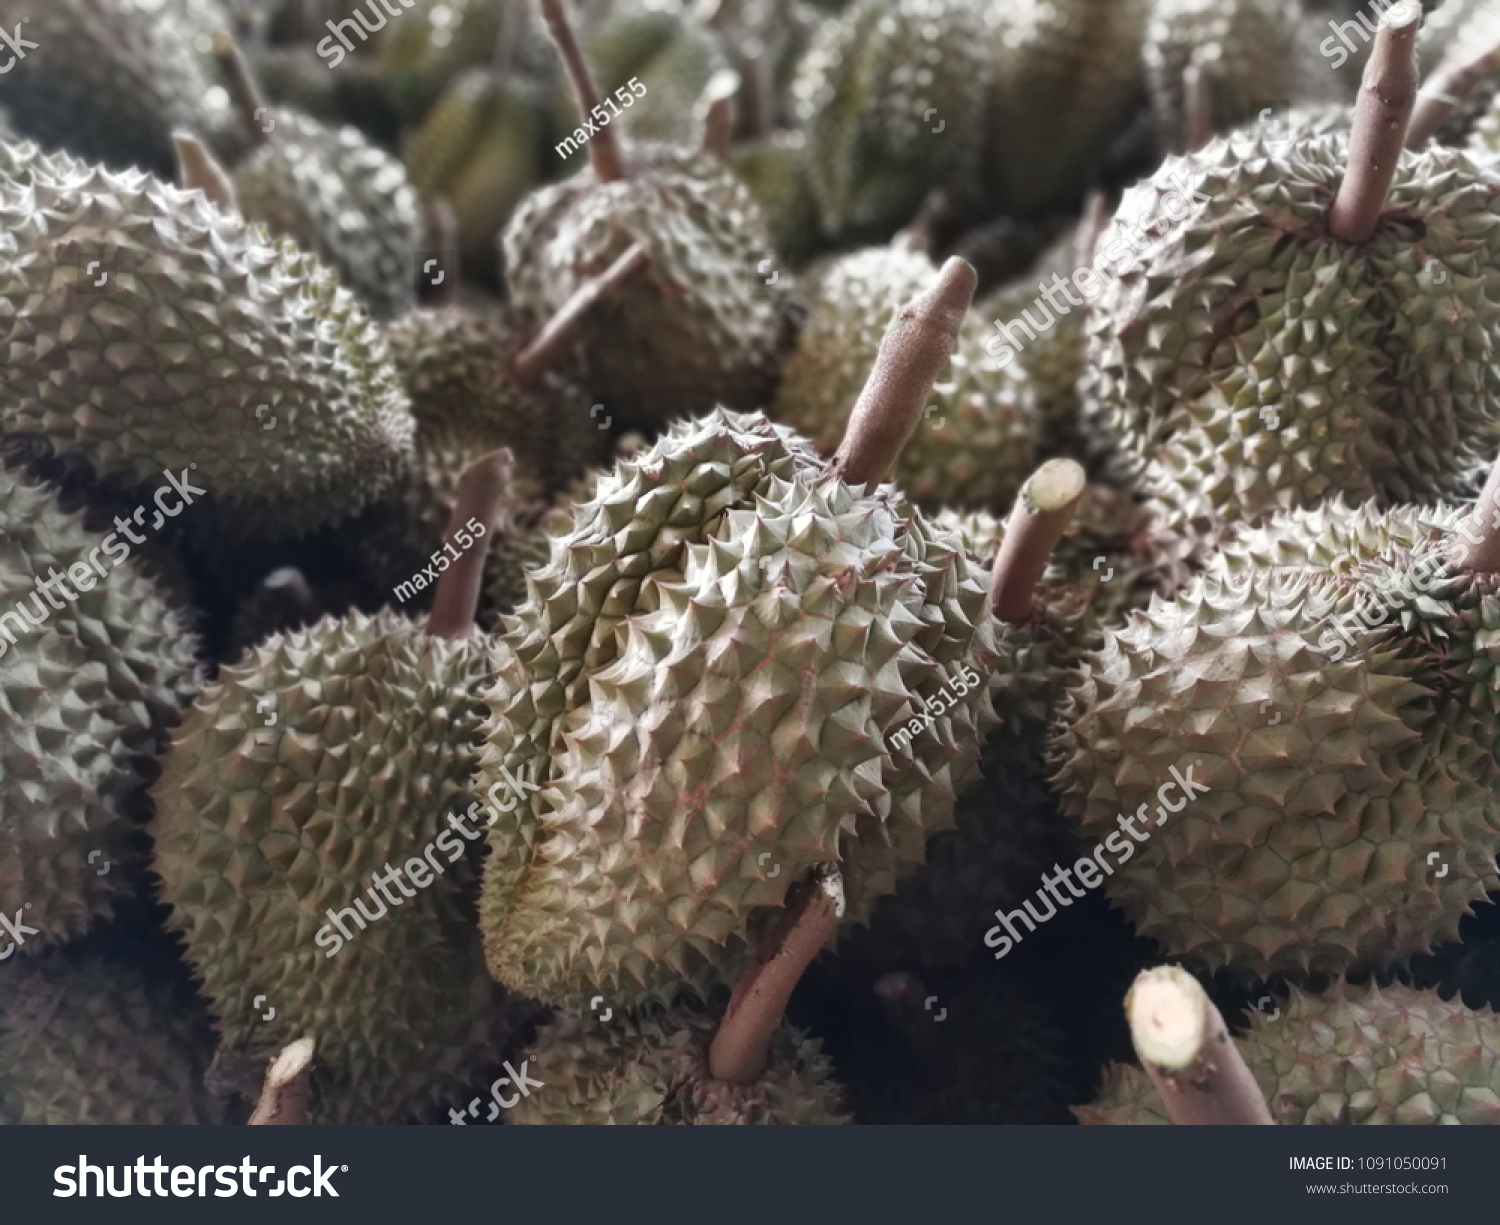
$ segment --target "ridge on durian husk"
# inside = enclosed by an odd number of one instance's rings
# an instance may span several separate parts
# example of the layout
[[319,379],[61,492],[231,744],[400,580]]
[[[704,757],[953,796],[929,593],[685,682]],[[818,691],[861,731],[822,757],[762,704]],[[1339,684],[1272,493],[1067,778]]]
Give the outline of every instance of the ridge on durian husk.
[[0,975],[0,1125],[176,1125],[225,1123],[225,1110],[204,1091],[203,1079],[212,1055],[212,1030],[198,1001],[172,984],[155,978],[133,962],[62,949],[44,956],[21,959]]
[[[1327,237],[1327,213],[1347,161],[1348,137],[1334,136],[1284,143],[1262,129],[1232,134],[1185,158],[1170,158],[1151,180],[1129,190],[1101,243],[1116,269],[1091,314],[1084,411],[1117,449],[1113,459],[1139,492],[1154,500],[1163,527],[1202,553],[1229,527],[1334,496],[1393,504],[1470,496],[1500,445],[1500,369],[1492,360],[1500,340],[1500,225],[1490,206],[1500,179],[1481,157],[1441,147],[1401,155],[1380,223],[1369,241],[1351,246]],[[1196,195],[1182,220],[1171,221],[1161,207],[1179,180]],[[1139,222],[1154,224],[1154,237],[1142,254],[1130,253],[1122,227]]]
[[[10,172],[0,177],[0,300],[8,304],[0,328],[8,359],[0,376],[0,435],[45,443],[63,462],[120,488],[153,489],[163,483],[163,471],[193,468],[193,479],[208,491],[216,533],[232,536],[294,534],[353,513],[389,489],[409,457],[413,422],[376,327],[330,271],[291,244],[213,205],[198,191],[182,191],[138,171],[114,172],[11,145],[0,156]],[[86,276],[92,266],[103,266],[104,284]]]
[[[37,932],[19,946],[23,955],[81,935],[130,891],[148,856],[142,831],[151,759],[202,681],[189,618],[121,549],[123,542],[111,543],[108,571],[99,566],[105,537],[86,530],[79,515],[64,513],[51,490],[36,487],[0,467],[0,680],[0,814],[0,913],[22,916]],[[47,576],[61,571],[74,599],[50,608],[59,592]],[[89,572],[90,590],[68,573],[79,565]],[[37,580],[47,581],[54,596],[46,602]],[[34,604],[37,618],[19,611],[24,603]]]
[[509,987],[553,1003],[583,1003],[596,989],[623,1003],[707,990],[735,976],[760,929],[775,918],[789,884],[815,863],[839,862],[853,920],[918,862],[931,832],[951,825],[954,797],[973,778],[980,737],[992,721],[987,682],[974,686],[925,729],[914,716],[964,666],[986,678],[995,655],[985,576],[950,533],[928,525],[892,485],[865,491],[826,479],[826,466],[806,441],[760,416],[720,412],[676,426],[647,453],[621,462],[574,511],[570,532],[553,536],[550,562],[527,576],[529,598],[507,625],[507,658],[491,693],[479,789],[526,777],[543,789],[493,831],[480,913],[491,972]]
[[[1283,515],[1231,545],[1220,563],[1169,601],[1156,600],[1084,662],[1083,677],[1055,724],[1054,783],[1087,838],[1117,837],[1118,815],[1136,813],[1151,838],[1120,861],[1104,887],[1143,934],[1212,968],[1229,964],[1261,975],[1292,969],[1338,972],[1357,962],[1390,963],[1458,936],[1458,920],[1500,883],[1494,871],[1500,831],[1495,733],[1480,717],[1496,703],[1491,625],[1500,613],[1494,576],[1453,573],[1444,565],[1447,531],[1420,521],[1433,512],[1381,512],[1371,505],[1355,514],[1336,508]],[[1186,772],[1205,793],[1150,822],[1145,815],[1174,770]],[[1383,610],[1378,620],[1356,613],[1374,604]],[[1342,571],[1329,555],[1351,557],[1354,565]]]
[[507,1112],[507,1123],[527,1125],[822,1125],[851,1123],[832,1065],[816,1040],[783,1023],[771,1039],[767,1067],[751,1085],[715,1080],[708,1067],[708,1049],[718,1024],[711,1016],[684,1008],[617,1014],[610,1020],[561,1014],[542,1030],[530,1052],[528,1074],[545,1083]]
[[[1274,1021],[1253,1010],[1249,1032],[1235,1042],[1268,1105],[1274,1122],[1283,1125],[1416,1125],[1500,1123],[1500,1019],[1491,1010],[1469,1011],[1461,1003],[1402,986],[1355,988],[1340,983],[1329,996],[1312,996],[1294,988]],[[1074,1111],[1082,1124],[1166,1124],[1170,1122],[1146,1073],[1130,1065],[1111,1065],[1098,1100]]]
[[[304,1035],[316,1040],[315,1123],[411,1122],[464,1089],[498,1052],[501,994],[486,973],[472,911],[478,856],[472,845],[458,859],[441,843],[445,872],[390,909],[368,880],[372,872],[418,859],[445,835],[464,845],[446,819],[465,810],[482,707],[476,695],[494,672],[487,644],[479,639],[449,641],[391,613],[355,615],[270,639],[238,666],[225,667],[188,714],[163,758],[156,788],[156,866],[170,918],[218,1019],[225,1051],[266,1057]],[[359,904],[364,919],[344,917],[348,947],[333,934],[327,913]],[[270,1021],[251,1005],[259,995],[277,1009]]]

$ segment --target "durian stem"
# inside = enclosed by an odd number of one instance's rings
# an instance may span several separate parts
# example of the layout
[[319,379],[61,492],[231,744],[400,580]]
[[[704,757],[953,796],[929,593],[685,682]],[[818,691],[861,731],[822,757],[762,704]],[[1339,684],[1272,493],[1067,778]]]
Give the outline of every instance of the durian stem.
[[530,10],[524,0],[506,4],[502,14],[493,57],[493,68],[498,74],[507,75],[514,71],[516,60],[529,28]]
[[1471,573],[1500,573],[1500,460],[1497,460],[1478,499],[1469,511],[1467,524],[1461,538],[1454,536],[1463,553],[1456,563],[1458,568]]
[[764,140],[773,134],[776,124],[774,89],[765,47],[759,39],[752,38],[745,42],[741,55],[743,67],[743,95],[753,138]]
[[214,56],[224,76],[226,85],[246,133],[255,145],[267,144],[274,139],[274,126],[269,132],[263,118],[268,109],[251,70],[240,49],[228,33],[221,32],[215,35],[213,42]]
[[[711,80],[705,87],[698,104],[702,114],[702,129],[701,151],[724,163],[728,159],[737,117],[737,106],[733,90],[727,89],[728,77]],[[738,75],[734,79],[734,90],[738,88]]]
[[1422,87],[1417,97],[1406,134],[1405,148],[1416,150],[1426,145],[1442,125],[1458,108],[1481,80],[1493,71],[1500,56],[1500,25],[1496,25],[1477,56],[1458,49],[1450,52]]
[[1397,7],[1388,10],[1375,36],[1372,54],[1365,68],[1349,136],[1348,165],[1330,212],[1329,231],[1334,238],[1349,243],[1362,243],[1374,233],[1402,152],[1419,82],[1415,50],[1421,12],[1413,5],[1408,9]]
[[937,228],[945,206],[943,191],[939,188],[933,188],[924,198],[916,213],[906,225],[892,237],[890,245],[908,250],[919,254],[931,256],[937,245]]
[[275,599],[283,613],[283,620],[295,620],[304,625],[311,625],[320,617],[319,604],[303,572],[295,567],[282,567],[267,575],[261,582],[261,589]]
[[1157,1090],[1172,1122],[1179,1125],[1273,1125],[1265,1098],[1228,1031],[1221,1014],[1192,975],[1173,965],[1140,972],[1126,997],[1125,1007],[1135,1050]]
[[310,1038],[301,1038],[288,1045],[271,1061],[267,1069],[264,1085],[255,1110],[249,1120],[249,1125],[306,1125],[310,1123],[309,1107],[310,1083],[315,1042]]
[[1200,150],[1212,139],[1214,132],[1213,98],[1207,76],[1198,65],[1190,64],[1183,69],[1184,128],[1183,137],[1186,152],[1191,153]]
[[[464,638],[473,632],[483,580],[484,563],[492,540],[505,524],[514,460],[510,450],[502,448],[474,461],[460,477],[454,508],[442,548],[451,543],[458,556],[437,581],[433,607],[425,631],[432,636],[453,639]],[[458,537],[459,530],[474,538],[467,548]],[[485,529],[482,535],[467,526],[474,519]]]
[[445,261],[443,280],[439,286],[432,286],[429,280],[422,288],[422,296],[428,304],[447,305],[456,301],[461,284],[461,270],[458,255],[460,243],[460,229],[456,212],[451,202],[445,195],[430,201],[424,208],[424,226],[430,250],[443,252],[451,257]]
[[226,172],[197,138],[186,132],[174,132],[172,137],[176,151],[181,185],[185,188],[199,190],[213,203],[225,211],[238,212],[238,205],[234,187]]
[[535,386],[565,350],[577,340],[586,317],[601,302],[617,293],[631,280],[644,271],[651,261],[650,254],[641,243],[631,245],[606,271],[580,285],[512,364],[512,374],[516,381],[526,387]]
[[[601,96],[565,8],[564,0],[538,0],[542,16],[562,59],[581,113],[586,118],[602,105]],[[602,183],[617,181],[627,177],[624,159],[613,128],[606,123],[599,126],[587,142],[591,166],[598,181]]]
[[873,485],[885,478],[921,417],[924,403],[949,361],[977,283],[975,269],[960,257],[949,257],[931,287],[904,306],[882,340],[874,366],[851,413],[840,448],[829,467],[829,477],[856,485]]
[[1036,586],[1045,571],[1056,546],[1069,525],[1086,487],[1086,471],[1072,459],[1058,458],[1045,462],[1023,485],[1012,508],[992,571],[991,606],[996,616],[1009,623],[1025,622],[1031,615]]
[[737,982],[709,1052],[709,1070],[716,1079],[743,1084],[753,1083],[765,1069],[772,1037],[781,1023],[788,1000],[807,967],[833,937],[844,911],[843,880],[836,864],[820,865],[788,893],[787,908]]
[[1111,219],[1107,198],[1103,192],[1096,189],[1089,192],[1085,202],[1083,215],[1075,232],[1075,252],[1078,267],[1092,267],[1098,241]]

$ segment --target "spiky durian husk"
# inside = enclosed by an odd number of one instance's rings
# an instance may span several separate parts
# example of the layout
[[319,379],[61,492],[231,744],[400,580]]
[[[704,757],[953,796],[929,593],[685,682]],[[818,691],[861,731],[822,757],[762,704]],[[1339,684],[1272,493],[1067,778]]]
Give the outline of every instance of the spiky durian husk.
[[968,0],[860,0],[818,29],[800,64],[793,87],[799,125],[808,139],[807,169],[825,233],[844,240],[882,241],[912,216],[932,187],[945,187],[967,198],[972,195],[980,157],[982,101],[990,72],[982,17]]
[[[596,988],[623,1005],[688,989],[702,993],[736,973],[755,934],[774,917],[789,884],[817,862],[840,861],[851,918],[864,919],[872,902],[921,859],[928,834],[951,824],[954,797],[973,777],[980,738],[992,721],[986,677],[995,654],[984,577],[950,534],[930,527],[890,485],[865,493],[823,479],[826,467],[806,442],[759,416],[720,413],[676,427],[642,458],[623,460],[577,511],[569,534],[553,537],[550,563],[528,575],[529,599],[507,627],[508,659],[492,691],[479,786],[528,777],[543,788],[492,833],[481,913],[490,968],[501,982],[547,1001],[581,1004]],[[925,728],[916,717],[966,667],[971,685]]]
[[171,17],[153,11],[145,0],[0,0],[0,24],[34,42],[0,79],[0,101],[9,108],[18,131],[46,146],[119,169],[136,167],[169,177],[176,171],[171,131],[196,127],[211,86],[184,31]]
[[[1460,691],[1448,681],[1427,637],[1406,628],[1439,611],[1422,594],[1391,592],[1398,609],[1378,629],[1354,625],[1347,653],[1336,629],[1381,581],[1372,567],[1346,578],[1319,568],[1246,571],[1238,582],[1202,577],[1169,602],[1156,601],[1084,662],[1084,675],[1058,720],[1055,784],[1086,837],[1118,839],[1106,888],[1143,934],[1208,965],[1244,967],[1261,975],[1296,968],[1338,972],[1357,960],[1390,961],[1457,937],[1459,918],[1497,884],[1494,859],[1500,842],[1495,760]],[[1170,814],[1158,804],[1157,789],[1173,781],[1175,768],[1210,790]],[[1132,846],[1116,819],[1121,813],[1141,822],[1149,842]]]
[[261,144],[234,169],[232,177],[239,208],[246,217],[265,223],[272,233],[288,237],[332,266],[377,319],[401,315],[415,303],[416,258],[421,236],[416,197],[401,163],[368,141],[356,128],[347,125],[334,128],[288,108],[274,113],[275,139]]
[[[200,192],[184,192],[138,172],[117,173],[11,147],[9,158],[25,163],[23,184],[0,177],[0,339],[9,358],[0,374],[0,434],[41,439],[63,459],[89,469],[102,480],[150,491],[163,483],[163,469],[188,469],[217,509],[215,528],[234,535],[298,532],[355,512],[390,487],[410,453],[413,422],[377,328],[329,270],[290,244],[209,203]],[[97,260],[109,278],[101,288],[85,272]]]
[[[466,809],[482,706],[475,695],[492,675],[493,663],[483,642],[434,639],[403,618],[384,612],[371,619],[358,614],[270,640],[239,666],[225,668],[186,717],[164,757],[155,795],[156,871],[192,964],[220,1022],[222,1050],[265,1056],[304,1035],[317,1041],[314,1120],[335,1123],[402,1122],[463,1089],[496,1050],[499,994],[486,972],[471,912],[477,857],[446,820]],[[372,873],[418,860],[435,845],[445,872],[390,908],[370,881]],[[328,913],[366,902],[364,930],[357,917],[342,920],[352,938],[343,945]]]
[[[1236,1042],[1278,1125],[1389,1125],[1500,1124],[1500,1021],[1491,1010],[1469,1011],[1460,1003],[1398,985],[1385,988],[1352,988],[1341,985],[1330,997],[1311,996],[1295,989],[1275,1020],[1255,1011],[1248,1034]],[[1074,1111],[1083,1124],[1166,1124],[1170,1122],[1147,1075],[1133,1066],[1112,1065],[1099,1099]]]
[[713,1018],[684,1008],[671,1011],[617,1014],[610,1020],[562,1015],[544,1029],[530,1053],[529,1075],[544,1082],[507,1113],[507,1123],[529,1125],[825,1125],[851,1123],[831,1064],[817,1040],[783,1024],[772,1037],[767,1067],[752,1085],[714,1080],[708,1068],[708,1049],[718,1024]]
[[[1032,388],[1024,376],[998,369],[984,351],[987,323],[973,314],[964,321],[952,358],[951,375],[936,383],[927,412],[896,462],[894,481],[921,506],[1000,507],[1007,503],[1035,467],[1038,418]],[[838,258],[819,275],[810,313],[785,364],[771,415],[808,436],[826,455],[835,451],[876,357],[882,339],[901,307],[930,284],[937,273],[927,256],[901,247],[871,248]]]
[[992,199],[1006,213],[1036,217],[1075,201],[1097,173],[1100,162],[1146,100],[1141,58],[1149,0],[995,0],[987,6],[986,46],[992,48],[993,76],[985,100],[987,120],[985,161]]
[[[1282,145],[1249,132],[1213,141],[1198,155],[1168,161],[1151,180],[1129,191],[1101,243],[1115,271],[1091,314],[1085,407],[1118,449],[1116,460],[1157,503],[1163,526],[1201,549],[1232,525],[1336,495],[1391,504],[1465,495],[1500,448],[1500,418],[1493,408],[1500,385],[1500,220],[1490,208],[1500,177],[1479,158],[1445,147],[1401,155],[1383,218],[1370,241],[1351,247],[1328,239],[1325,216],[1347,161],[1347,139],[1334,136]],[[1196,195],[1182,220],[1170,220],[1161,206],[1178,182]],[[1143,253],[1131,253],[1123,227],[1149,220],[1157,229]]]
[[[132,889],[146,858],[140,812],[151,758],[202,680],[186,618],[132,560],[121,538],[103,555],[103,537],[85,530],[78,515],[64,514],[52,494],[0,468],[0,780],[0,910],[39,930],[19,947],[24,955],[80,935]],[[90,591],[68,573],[80,564],[87,572]],[[36,585],[48,581],[50,601]],[[64,575],[60,587],[48,573]]]
[[203,1078],[213,1052],[212,1033],[200,1003],[185,992],[150,977],[133,963],[62,951],[8,965],[0,981],[0,1125],[172,1125],[224,1123],[224,1110],[204,1091]]
[[583,174],[530,194],[504,230],[504,254],[519,326],[533,335],[588,277],[604,271],[633,244],[641,243],[652,257],[648,267],[587,317],[583,337],[560,368],[584,388],[639,424],[660,424],[680,414],[709,411],[716,404],[748,409],[762,406],[773,388],[787,317],[780,292],[770,294],[754,270],[757,257],[774,249],[750,192],[726,169],[705,157],[648,149],[633,152],[634,176],[604,185]]

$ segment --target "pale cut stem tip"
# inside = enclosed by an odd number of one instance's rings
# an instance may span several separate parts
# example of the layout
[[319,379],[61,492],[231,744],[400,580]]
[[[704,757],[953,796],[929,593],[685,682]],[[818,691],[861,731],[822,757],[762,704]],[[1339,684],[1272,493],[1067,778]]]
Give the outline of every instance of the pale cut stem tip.
[[173,133],[172,137],[177,157],[181,185],[185,188],[199,190],[213,203],[225,211],[238,212],[237,198],[231,179],[203,144],[193,135],[181,131]]
[[742,1084],[754,1083],[765,1069],[773,1036],[780,1025],[788,1000],[807,967],[833,937],[845,910],[843,878],[835,864],[822,864],[788,894],[786,911],[758,949],[755,959],[739,978],[709,1051],[709,1070],[716,1079]]
[[580,285],[557,312],[512,363],[512,376],[523,386],[534,387],[581,334],[587,317],[599,304],[615,295],[650,265],[651,255],[641,243],[634,243],[623,252],[607,270]]
[[[597,109],[603,109],[602,98],[565,7],[564,0],[538,0],[541,14],[564,65],[581,115],[587,119]],[[615,132],[609,123],[603,123],[589,139],[587,145],[591,166],[598,181],[602,183],[624,179],[627,173],[621,148]]]
[[1196,152],[1208,144],[1214,133],[1214,113],[1212,93],[1208,77],[1197,64],[1188,64],[1183,71],[1184,125],[1183,138],[1186,152]]
[[960,257],[950,257],[940,269],[932,286],[904,307],[882,341],[873,368],[850,415],[842,443],[829,468],[828,477],[857,485],[876,485],[889,472],[920,419],[927,398],[949,362],[977,284],[975,269]]
[[[451,563],[438,580],[434,603],[425,631],[431,636],[453,639],[466,637],[474,631],[487,554],[493,538],[506,524],[509,493],[514,472],[514,459],[508,448],[500,448],[471,463],[460,478],[453,512],[440,551],[445,553],[452,544]],[[469,526],[472,519],[485,528],[482,537]],[[459,537],[460,530],[471,539],[467,547]]]
[[301,1038],[286,1046],[269,1064],[260,1098],[249,1121],[249,1125],[306,1125],[310,1122],[309,1113],[310,1082],[315,1042],[310,1038]]
[[1101,190],[1091,190],[1086,199],[1082,217],[1075,232],[1074,244],[1077,262],[1080,267],[1092,267],[1099,239],[1111,220],[1107,197]]
[[1389,10],[1376,33],[1371,57],[1366,65],[1352,119],[1348,147],[1348,165],[1329,214],[1329,231],[1334,238],[1350,243],[1364,242],[1375,232],[1406,141],[1407,131],[1417,92],[1416,40],[1420,26],[1420,8],[1414,4],[1404,11],[1399,5]]
[[1158,1092],[1172,1122],[1181,1125],[1271,1125],[1273,1121],[1267,1103],[1219,1013],[1197,980],[1177,966],[1163,966],[1140,973],[1126,996],[1125,1009],[1136,1053]]
[[1500,500],[1500,459],[1490,469],[1484,489],[1468,513],[1466,531],[1454,538],[1461,552],[1457,567],[1469,573],[1500,573]]
[[730,70],[723,70],[707,83],[697,104],[701,119],[701,148],[704,153],[724,163],[729,157],[737,116],[736,94],[740,87],[739,75]]
[[1022,623],[1030,617],[1037,586],[1050,561],[1053,552],[1068,527],[1087,486],[1086,472],[1075,460],[1060,458],[1047,461],[1033,473],[1019,492],[1006,525],[992,573],[991,605],[996,616],[1009,623]]
[[1478,42],[1479,50],[1474,52],[1474,42],[1449,53],[1420,90],[1408,125],[1405,144],[1408,149],[1415,150],[1425,146],[1484,78],[1495,69],[1500,61],[1500,20],[1484,27],[1485,38]]

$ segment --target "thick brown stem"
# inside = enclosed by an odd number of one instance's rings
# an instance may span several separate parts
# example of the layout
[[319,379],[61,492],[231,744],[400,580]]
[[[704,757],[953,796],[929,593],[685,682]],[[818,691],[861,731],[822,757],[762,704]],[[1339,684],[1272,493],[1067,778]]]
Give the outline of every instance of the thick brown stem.
[[[425,631],[432,636],[455,639],[472,634],[483,581],[484,565],[491,541],[505,523],[514,463],[510,450],[502,448],[475,461],[464,472],[459,483],[454,508],[440,552],[455,557],[437,583],[434,603]],[[466,547],[459,532],[472,540]],[[476,532],[473,522],[484,529]]]
[[742,93],[749,123],[751,138],[765,140],[773,134],[776,124],[776,105],[768,58],[764,45],[758,38],[746,40],[741,55],[743,70]]
[[310,1123],[309,1108],[310,1084],[315,1042],[310,1038],[302,1038],[285,1047],[268,1066],[262,1091],[256,1108],[249,1120],[249,1125],[306,1125]]
[[[601,97],[562,0],[538,0],[541,13],[565,66],[577,104],[583,117],[589,119],[595,110],[604,110]],[[602,183],[624,179],[627,173],[621,149],[613,129],[605,122],[599,124],[587,143],[591,165],[598,181]]]
[[1469,513],[1459,535],[1455,535],[1454,540],[1461,552],[1455,563],[1457,568],[1473,573],[1500,573],[1500,459],[1490,471],[1483,490]]
[[1054,549],[1070,523],[1086,487],[1085,469],[1071,459],[1060,458],[1047,461],[1028,479],[1017,496],[995,560],[992,575],[991,604],[996,617],[1013,624],[1027,620],[1031,613],[1037,584],[1046,569]]
[[638,242],[628,248],[606,271],[580,285],[512,364],[513,378],[524,386],[535,386],[565,350],[577,340],[587,316],[599,303],[616,294],[631,280],[645,270],[650,262],[649,252]]
[[238,46],[228,34],[222,32],[214,36],[213,45],[214,55],[225,78],[225,83],[246,132],[254,144],[268,144],[274,137],[274,125],[270,120],[271,112],[261,93],[248,64]]
[[1176,966],[1165,966],[1140,973],[1126,996],[1125,1007],[1136,1052],[1152,1080],[1173,1123],[1181,1125],[1270,1125],[1274,1123],[1264,1097],[1230,1036],[1220,1013],[1194,978]]
[[906,305],[882,341],[873,368],[850,415],[842,443],[829,468],[829,476],[851,484],[872,485],[885,478],[920,419],[926,399],[948,363],[977,283],[975,269],[961,258],[951,257],[941,268],[932,287]]
[[844,911],[843,879],[835,864],[822,864],[788,893],[787,909],[760,947],[755,959],[739,978],[709,1052],[709,1067],[714,1078],[744,1084],[753,1083],[765,1069],[772,1037],[780,1024],[787,1003],[804,970],[833,937]]
[[530,9],[524,0],[513,0],[506,4],[502,13],[493,56],[493,67],[498,74],[509,75],[514,71],[517,57],[529,30],[530,22]]
[[1080,267],[1090,267],[1093,263],[1098,241],[1111,219],[1107,197],[1100,190],[1093,190],[1087,196],[1082,217],[1075,232],[1074,241],[1077,262]]
[[1202,148],[1212,139],[1214,132],[1214,118],[1212,93],[1207,75],[1196,64],[1190,64],[1183,69],[1184,128],[1183,137],[1186,152],[1192,153]]
[[723,162],[727,161],[732,143],[737,114],[735,95],[739,87],[738,73],[726,72],[713,77],[704,88],[697,105],[701,115],[701,151]]
[[229,176],[197,138],[185,132],[174,132],[172,137],[177,155],[180,182],[184,188],[200,190],[213,203],[225,211],[238,212],[237,196]]
[[1365,68],[1351,123],[1347,168],[1330,213],[1329,232],[1337,239],[1350,243],[1362,243],[1374,233],[1402,152],[1419,82],[1415,49],[1421,11],[1413,4],[1408,10],[1398,6],[1389,10],[1376,34],[1372,54]]
[[1479,51],[1475,54],[1471,44],[1449,53],[1421,89],[1416,100],[1406,134],[1405,148],[1416,150],[1427,144],[1446,120],[1458,109],[1480,81],[1496,69],[1500,56],[1500,22],[1490,27]]

